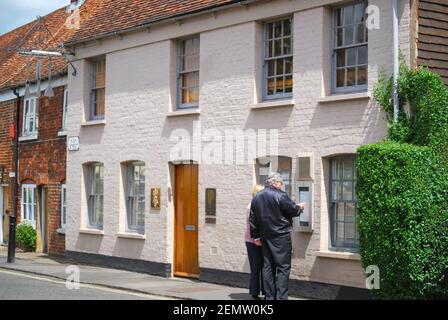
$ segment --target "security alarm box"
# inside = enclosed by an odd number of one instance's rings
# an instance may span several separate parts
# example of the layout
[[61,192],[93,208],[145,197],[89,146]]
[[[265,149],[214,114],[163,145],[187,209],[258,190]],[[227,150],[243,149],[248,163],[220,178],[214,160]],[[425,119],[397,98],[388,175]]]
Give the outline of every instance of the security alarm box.
[[298,158],[298,173],[295,188],[295,195],[297,203],[305,203],[305,208],[300,217],[294,218],[294,230],[302,232],[313,232],[313,215],[314,211],[313,208],[314,200],[313,202],[314,190],[314,178],[313,153],[301,153]]
[[296,185],[296,198],[298,203],[304,203],[305,207],[300,217],[295,218],[294,226],[297,231],[307,232],[311,232],[313,229],[313,181],[299,181]]

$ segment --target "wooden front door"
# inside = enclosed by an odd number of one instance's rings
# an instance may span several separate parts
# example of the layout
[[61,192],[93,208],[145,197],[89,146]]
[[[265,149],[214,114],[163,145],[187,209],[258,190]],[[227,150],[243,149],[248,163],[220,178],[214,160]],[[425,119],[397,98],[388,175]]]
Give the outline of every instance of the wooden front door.
[[183,164],[175,167],[175,212],[174,269],[174,275],[178,276],[198,278],[199,274],[198,239],[198,166],[194,164]]

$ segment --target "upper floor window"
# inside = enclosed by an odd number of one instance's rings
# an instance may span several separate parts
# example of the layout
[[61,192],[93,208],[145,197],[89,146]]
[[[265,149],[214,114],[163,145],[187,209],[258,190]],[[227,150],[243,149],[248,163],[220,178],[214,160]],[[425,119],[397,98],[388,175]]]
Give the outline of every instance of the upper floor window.
[[334,9],[333,16],[333,32],[334,36],[333,51],[333,80],[333,90],[335,93],[366,90],[367,88],[368,56],[368,31],[366,25],[366,2],[362,1]]
[[344,157],[338,157],[331,159],[330,174],[330,206],[331,228],[331,234],[332,246],[338,248],[358,248],[359,241],[356,224],[357,202],[355,189],[356,185],[355,156],[346,156]]
[[65,228],[66,222],[66,186],[67,185],[63,184],[61,186],[61,228]]
[[103,222],[103,204],[104,182],[104,167],[102,163],[93,163],[87,166],[87,177],[88,179],[87,184],[88,206],[88,210],[89,226],[98,228],[102,230]]
[[67,118],[68,100],[68,91],[66,86],[64,89],[63,102],[63,106],[62,123],[62,131],[64,131],[68,128],[66,126],[67,124]]
[[35,227],[36,225],[37,204],[37,200],[36,185],[28,184],[24,184],[22,187],[22,221],[28,223],[29,223]]
[[257,184],[265,185],[266,181],[271,173],[277,172],[282,175],[283,183],[282,190],[286,192],[290,197],[292,192],[291,188],[292,168],[292,160],[290,157],[278,156],[271,156],[267,157],[258,158],[256,164],[256,170]]
[[199,76],[200,54],[200,43],[199,36],[182,40],[178,43],[179,58],[178,65],[178,73],[177,77],[178,81],[178,108],[182,108],[197,107],[199,102]]
[[290,16],[289,18],[277,20],[272,22],[265,23],[264,34],[264,83],[263,98],[267,99],[288,98],[292,96],[293,84],[293,39],[292,34],[293,20]]
[[145,166],[143,162],[133,162],[126,165],[126,199],[127,221],[127,230],[142,233],[144,233],[145,197]]
[[96,59],[91,60],[91,77],[90,100],[90,109],[89,120],[100,120],[104,119],[105,113],[105,91],[106,69],[106,61],[105,57],[95,58]]
[[38,128],[38,101],[39,101],[38,97],[31,97],[24,100],[23,120],[23,124],[22,135],[25,136],[36,135]]

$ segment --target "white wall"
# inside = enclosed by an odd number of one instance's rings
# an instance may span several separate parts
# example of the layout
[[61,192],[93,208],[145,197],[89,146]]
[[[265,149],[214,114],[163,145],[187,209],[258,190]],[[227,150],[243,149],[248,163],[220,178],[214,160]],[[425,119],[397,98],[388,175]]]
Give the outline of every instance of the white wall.
[[[108,40],[99,45],[77,48],[77,77],[69,76],[70,95],[68,125],[69,136],[79,136],[81,143],[80,151],[68,153],[67,185],[69,190],[66,244],[67,250],[88,252],[161,262],[172,263],[173,237],[173,205],[168,192],[172,179],[169,167],[170,135],[175,128],[183,128],[191,132],[194,120],[200,120],[203,131],[212,128],[222,131],[229,129],[279,129],[279,154],[296,158],[300,152],[314,153],[315,196],[314,203],[315,221],[313,233],[294,233],[294,249],[292,278],[363,287],[364,283],[361,263],[342,255],[331,257],[318,257],[319,253],[328,251],[328,220],[327,203],[328,157],[339,153],[355,153],[358,146],[378,141],[387,136],[384,116],[374,101],[366,99],[324,103],[318,101],[328,90],[330,44],[328,35],[330,10],[325,7],[313,7],[316,2],[279,0],[227,13],[218,13],[217,17],[208,16],[185,23],[183,30],[210,30],[201,32],[200,93],[200,116],[166,117],[174,102],[174,76],[175,46],[171,40],[182,26],[169,26],[146,33],[137,33],[123,39]],[[253,165],[199,164],[199,250],[201,267],[247,272],[249,268],[244,241],[245,211],[254,181]],[[294,12],[294,106],[259,110],[251,110],[259,95],[260,55],[260,26],[252,17],[268,18],[287,11]],[[122,191],[120,187],[120,162],[129,160],[145,160],[147,177],[146,240],[121,239],[116,235],[121,230],[124,215]],[[104,236],[80,234],[79,229],[85,227],[86,209],[82,176],[82,164],[89,161],[102,161],[105,166]],[[86,62],[82,59],[100,53],[106,53],[106,125],[82,127],[86,84]],[[391,3],[386,0],[371,0],[369,4],[377,4],[381,9],[381,29],[369,31],[369,92],[374,88],[380,68],[391,71],[392,52],[391,41]],[[204,188],[217,188],[217,225],[205,225]],[[403,0],[400,32],[403,54],[409,56],[408,33],[409,5]],[[149,210],[149,192],[151,187],[162,187],[162,210]],[[239,20],[237,24],[212,28],[213,23],[222,24],[227,21]],[[245,10],[246,22],[242,21],[241,10]],[[307,7],[312,9],[299,11],[300,6]],[[293,172],[297,166],[293,160]],[[159,39],[151,44],[151,39]]]

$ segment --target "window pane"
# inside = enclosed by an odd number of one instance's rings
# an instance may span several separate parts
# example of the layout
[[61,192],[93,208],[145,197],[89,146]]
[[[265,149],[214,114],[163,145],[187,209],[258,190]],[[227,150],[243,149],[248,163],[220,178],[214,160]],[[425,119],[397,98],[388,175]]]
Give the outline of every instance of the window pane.
[[339,49],[341,50],[337,50],[336,53],[337,59],[336,57],[337,63],[337,67],[344,67],[346,64],[346,50],[344,49]]
[[356,68],[348,68],[347,71],[347,86],[355,86],[356,84]]
[[104,116],[105,112],[105,90],[103,89],[98,89],[94,90],[94,100],[95,102],[94,106],[95,106],[94,112],[94,116]]
[[273,57],[273,41],[267,41],[266,44],[266,57],[268,58]]
[[274,33],[276,38],[277,38],[281,37],[282,33],[282,22],[281,20],[279,21],[274,22],[274,29],[275,27]]
[[276,80],[276,89],[277,93],[279,93],[283,92],[283,86],[284,84],[283,77],[277,77]]
[[337,201],[342,199],[341,194],[341,183],[339,182],[333,182],[332,185],[332,201]]
[[284,36],[288,36],[291,35],[291,21],[292,23],[291,19],[288,19],[284,20]]
[[269,78],[268,81],[267,90],[267,94],[270,95],[274,94],[275,90],[275,78]]
[[352,180],[353,178],[353,161],[349,160],[345,160],[342,162],[343,166],[343,179],[346,180]]
[[363,43],[365,42],[364,38],[365,34],[365,24],[363,23],[361,24],[357,24],[359,25],[355,26],[355,42],[358,43]]
[[349,45],[353,44],[353,26],[348,26],[344,28],[344,45]]
[[274,40],[274,56],[281,56],[282,52],[282,40]]
[[280,59],[276,60],[276,75],[283,75],[284,72],[283,67],[284,60],[283,59]]
[[291,38],[289,37],[285,38],[284,38],[283,55],[286,55],[291,54],[292,50],[291,49]]
[[345,7],[344,8],[344,25],[349,25],[354,23],[353,19],[354,13],[354,6],[350,5]]
[[342,246],[342,242],[343,244],[345,238],[344,231],[345,228],[344,223],[337,223],[337,232],[336,241],[340,243]]
[[343,45],[343,30],[345,29],[341,28],[337,28],[339,29],[336,29],[336,46],[338,47]]
[[346,203],[345,212],[345,220],[346,222],[350,222],[354,223],[355,221],[355,204],[353,203]]
[[355,224],[353,223],[346,223],[345,226],[345,240],[344,242],[348,243],[355,244],[356,237],[355,232]]
[[338,8],[336,11],[336,26],[342,26],[343,24],[343,8]]
[[345,207],[344,203],[337,203],[336,206],[336,221],[340,222],[344,222],[345,220]]
[[343,68],[337,70],[337,87],[344,87],[345,85],[345,69]]
[[358,60],[357,64],[367,64],[367,55],[368,53],[367,46],[360,46],[362,47],[358,47]]
[[367,68],[364,66],[358,68],[358,85],[363,85],[367,84]]
[[365,14],[365,10],[364,3],[359,3],[355,5],[354,14],[354,22],[355,24],[360,23],[364,21]]
[[275,76],[275,60],[271,60],[269,61],[268,62],[268,76]]
[[293,68],[293,64],[292,57],[284,59],[285,61],[285,74],[292,74]]
[[353,186],[352,182],[343,182],[343,200],[346,201],[350,201],[354,198],[352,196],[353,194]]
[[267,37],[268,39],[272,39],[273,37],[273,23],[269,23],[265,26],[267,26]]
[[292,76],[286,76],[285,79],[285,92],[290,93],[288,92],[292,92],[293,83],[293,79]]
[[347,58],[347,66],[351,66],[356,64],[356,60],[357,48],[351,48],[346,50]]

